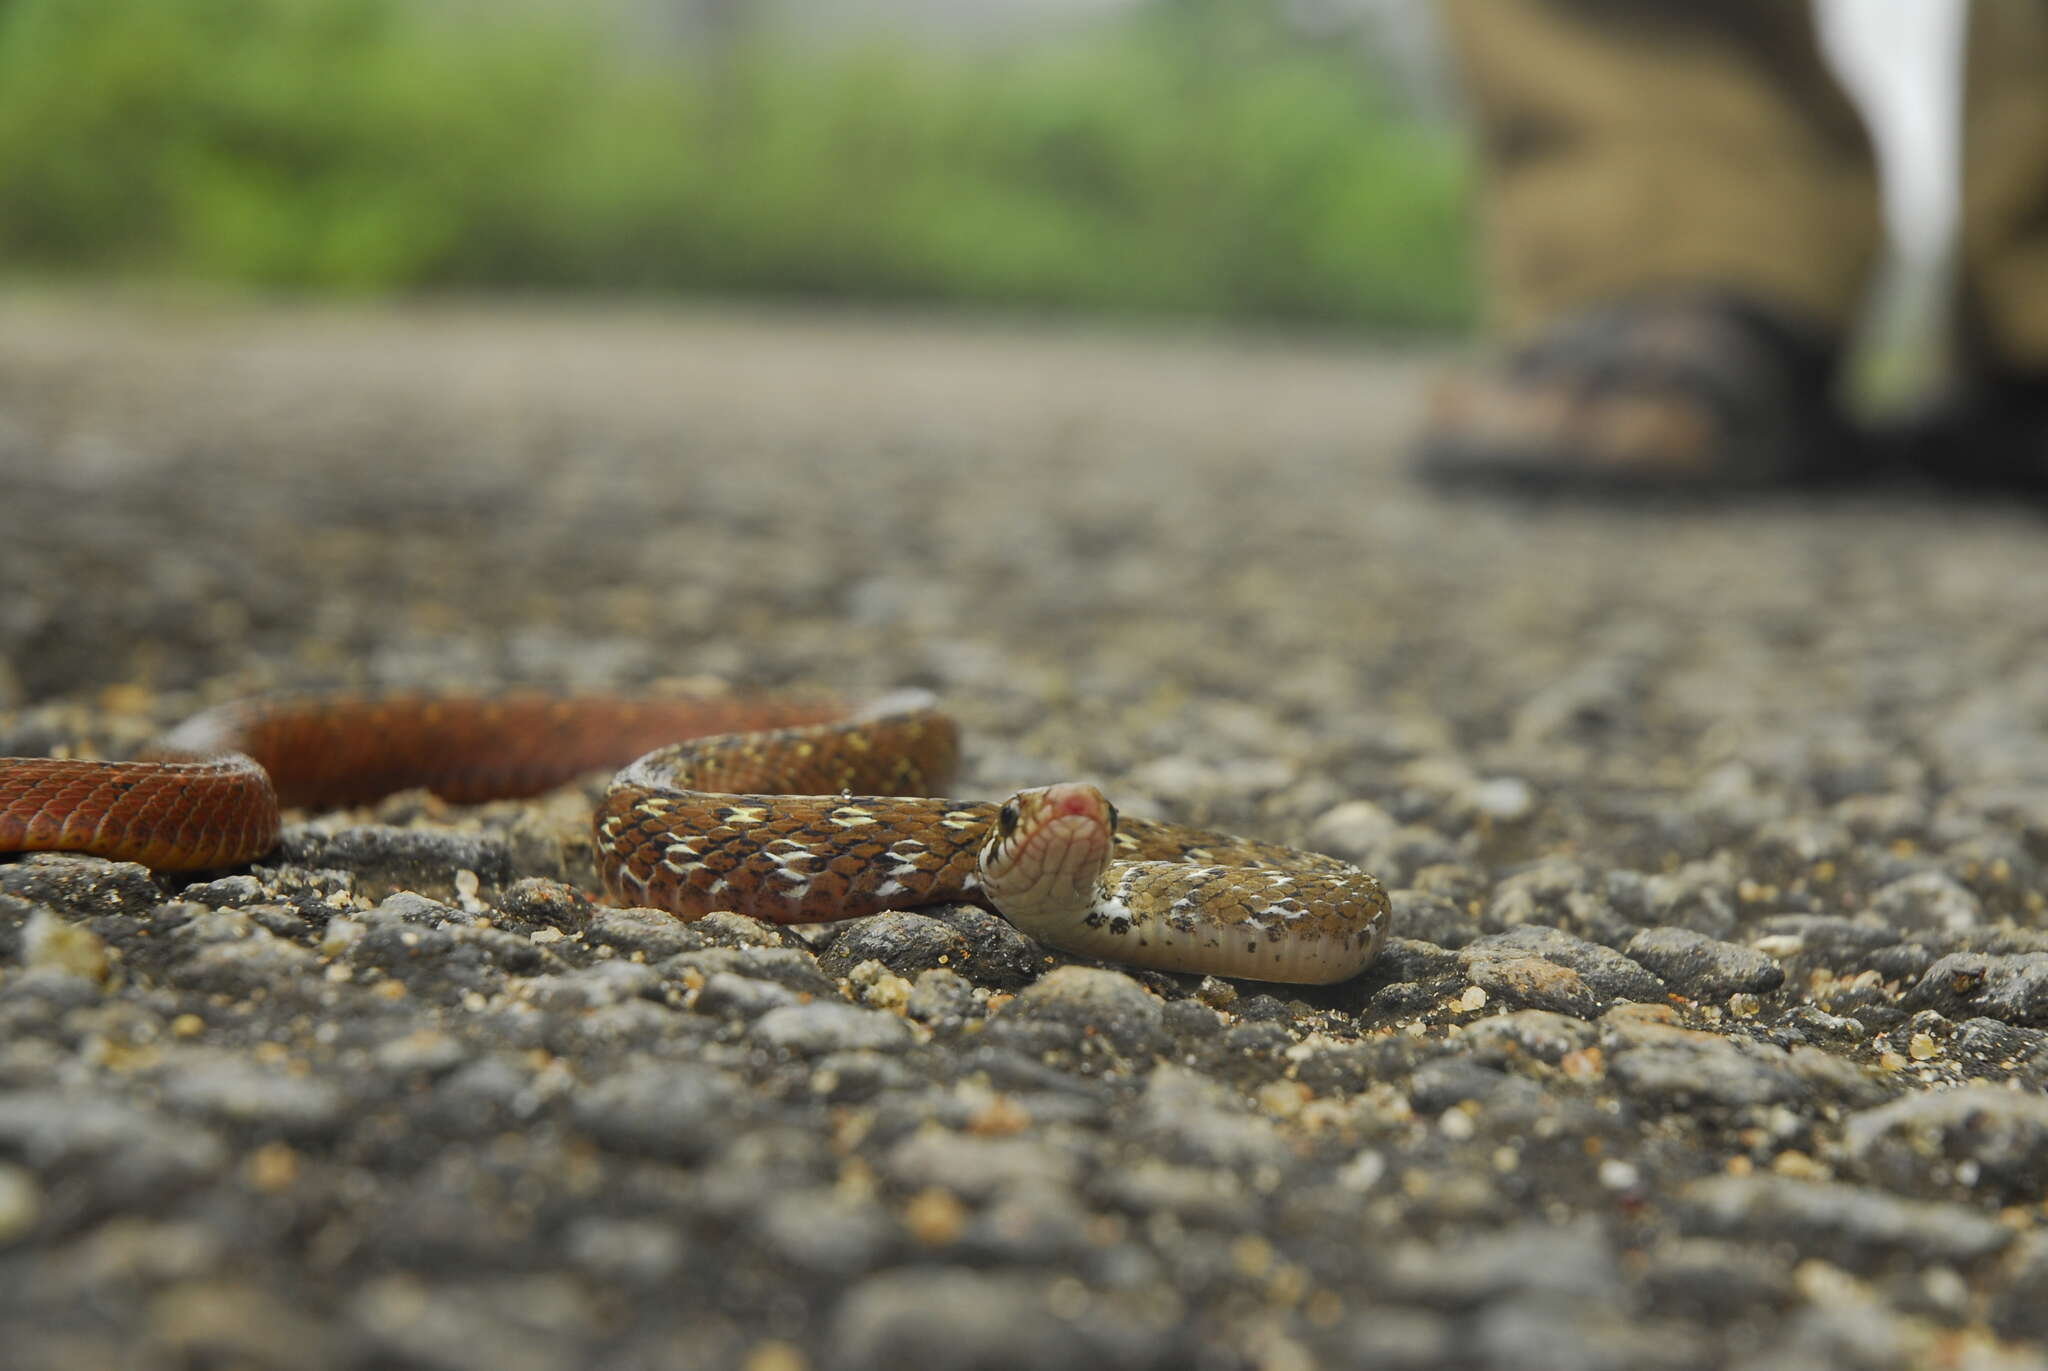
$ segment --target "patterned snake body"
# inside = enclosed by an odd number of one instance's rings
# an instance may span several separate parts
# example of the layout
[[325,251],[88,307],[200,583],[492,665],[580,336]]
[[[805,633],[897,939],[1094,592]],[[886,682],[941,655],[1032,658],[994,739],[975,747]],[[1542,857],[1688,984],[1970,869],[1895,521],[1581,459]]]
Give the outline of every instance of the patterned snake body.
[[1375,878],[1334,858],[1182,826],[1119,817],[1097,788],[1076,782],[1022,791],[1003,804],[939,799],[959,756],[956,725],[920,699],[849,716],[832,703],[792,696],[729,700],[573,700],[520,694],[331,700],[236,707],[202,715],[168,735],[152,761],[127,763],[0,758],[0,851],[79,850],[178,871],[244,863],[271,850],[279,833],[278,803],[336,806],[419,785],[458,801],[533,794],[682,734],[715,734],[649,751],[617,774],[593,821],[600,874],[613,899],[694,918],[723,909],[790,924],[954,902],[990,907],[1045,943],[1070,952],[1167,970],[1318,984],[1352,977],[1376,956],[1387,934],[1388,901]]

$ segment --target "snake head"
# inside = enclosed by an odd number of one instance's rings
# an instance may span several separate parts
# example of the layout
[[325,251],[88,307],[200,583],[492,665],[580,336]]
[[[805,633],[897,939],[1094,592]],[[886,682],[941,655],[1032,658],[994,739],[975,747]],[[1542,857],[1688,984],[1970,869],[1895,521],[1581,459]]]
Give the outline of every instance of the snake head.
[[1091,905],[1114,846],[1118,812],[1097,787],[1086,783],[1068,782],[1018,792],[1001,806],[979,858],[982,889],[1001,912],[1014,919],[1073,912]]

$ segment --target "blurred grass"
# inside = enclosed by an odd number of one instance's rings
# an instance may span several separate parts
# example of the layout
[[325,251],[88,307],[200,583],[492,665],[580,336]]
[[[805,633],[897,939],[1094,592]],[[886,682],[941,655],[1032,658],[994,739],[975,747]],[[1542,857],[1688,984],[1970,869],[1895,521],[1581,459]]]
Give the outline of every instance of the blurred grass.
[[1263,4],[1159,3],[1105,34],[989,55],[893,45],[818,49],[756,36],[707,58],[682,44],[633,43],[618,25],[572,7],[506,10],[426,0],[0,0],[0,271],[171,276],[315,291],[381,292],[454,287],[550,287],[776,293],[1433,327],[1462,323],[1471,313],[1462,167],[1448,134],[1393,115],[1349,54],[1312,51],[1283,37]]

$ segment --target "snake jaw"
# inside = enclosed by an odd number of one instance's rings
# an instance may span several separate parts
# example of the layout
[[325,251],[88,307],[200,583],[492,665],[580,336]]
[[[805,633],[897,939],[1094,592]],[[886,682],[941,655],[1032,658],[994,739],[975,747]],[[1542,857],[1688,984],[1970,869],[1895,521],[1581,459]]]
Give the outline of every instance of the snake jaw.
[[1018,792],[1003,808],[1002,817],[980,854],[981,888],[1001,912],[1014,920],[1071,914],[1091,906],[1112,851],[1116,812],[1096,786],[1070,782]]

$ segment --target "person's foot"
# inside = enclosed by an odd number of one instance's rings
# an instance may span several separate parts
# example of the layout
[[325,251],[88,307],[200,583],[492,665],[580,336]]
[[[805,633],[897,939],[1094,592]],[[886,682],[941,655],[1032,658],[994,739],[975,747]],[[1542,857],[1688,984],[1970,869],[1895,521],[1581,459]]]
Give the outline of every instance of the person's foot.
[[1867,460],[1832,400],[1835,355],[1826,343],[1755,307],[1716,292],[1669,292],[1628,299],[1577,313],[1493,362],[1447,379],[1436,395],[1415,453],[1416,471],[1438,484],[1617,492],[1707,490],[1790,484],[1855,473]]

